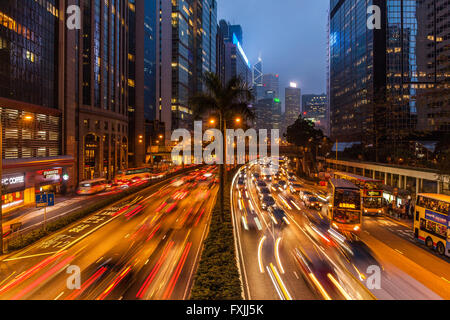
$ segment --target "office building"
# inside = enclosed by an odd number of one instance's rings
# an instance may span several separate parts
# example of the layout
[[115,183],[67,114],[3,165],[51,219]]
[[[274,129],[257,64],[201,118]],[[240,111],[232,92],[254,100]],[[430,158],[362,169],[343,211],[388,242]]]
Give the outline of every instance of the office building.
[[314,94],[302,95],[302,117],[315,123],[316,128],[320,129],[326,134],[328,130],[327,112],[328,104],[328,100],[326,94],[316,95]]
[[255,101],[259,101],[259,99],[263,99],[264,98],[265,90],[263,82],[263,63],[261,58],[258,58],[258,62],[253,66],[253,92],[255,97]]
[[59,18],[61,10],[53,1],[1,1],[0,6],[0,114],[2,123],[2,151],[3,167],[2,184],[4,188],[2,195],[2,207],[5,212],[27,204],[34,204],[36,191],[65,192],[69,185],[68,177],[74,178],[74,157],[65,155],[64,130],[65,101],[64,84],[60,79],[64,74],[64,57],[59,55],[59,45],[65,31],[64,24]]
[[285,88],[285,102],[284,125],[283,129],[286,130],[290,126],[295,123],[295,121],[299,118],[301,111],[301,89],[297,87],[297,83],[291,83],[290,87]]
[[[447,30],[449,7],[446,1],[436,0],[412,1],[399,0],[377,1],[344,1],[332,0],[330,8],[329,53],[330,60],[329,93],[331,134],[333,138],[345,142],[354,142],[377,146],[383,144],[397,150],[409,143],[409,137],[415,132],[448,132],[450,119],[446,110],[448,73],[444,71],[448,62]],[[365,16],[369,5],[378,5],[381,9],[381,29],[367,29],[367,20],[356,17]]]
[[277,74],[264,74],[263,77],[263,84],[265,92],[269,91],[273,92],[273,97],[278,99],[280,98],[279,81],[279,75]]
[[225,81],[228,82],[231,78],[236,77],[240,77],[247,86],[251,88],[253,80],[252,77],[252,71],[250,63],[241,44],[238,39],[238,36],[234,33],[232,33],[232,30],[229,24],[225,21],[221,19],[219,26],[221,30],[220,32],[224,35],[225,47]]

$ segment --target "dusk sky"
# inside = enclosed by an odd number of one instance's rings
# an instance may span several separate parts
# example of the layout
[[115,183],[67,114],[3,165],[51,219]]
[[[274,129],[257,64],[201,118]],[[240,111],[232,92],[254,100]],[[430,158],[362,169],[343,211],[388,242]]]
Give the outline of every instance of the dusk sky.
[[256,62],[260,54],[263,60],[264,73],[278,73],[280,77],[280,90],[284,99],[284,87],[288,86],[291,81],[299,82],[303,94],[314,93],[320,94],[326,92],[326,36],[327,12],[329,5],[329,0],[320,0],[316,1],[304,0],[218,0],[218,19],[224,19],[233,24],[240,24],[243,29],[243,47],[252,65]]

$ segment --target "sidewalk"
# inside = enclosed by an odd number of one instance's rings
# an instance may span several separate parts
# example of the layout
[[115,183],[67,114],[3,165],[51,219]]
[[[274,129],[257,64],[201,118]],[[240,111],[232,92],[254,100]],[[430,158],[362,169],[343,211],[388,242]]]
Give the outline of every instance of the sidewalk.
[[[22,223],[22,229],[28,227],[30,220],[35,220],[41,215],[43,220],[44,211],[46,211],[42,208],[38,208],[33,204],[16,209],[3,215],[3,231],[6,232],[10,230],[10,225],[16,223]],[[72,209],[69,212],[82,207],[82,204],[87,200],[92,198],[88,197],[81,197],[74,194],[70,196],[57,196],[55,199],[55,206],[46,208],[47,217],[51,217],[55,211],[61,210],[63,208],[69,208],[75,204],[79,204],[79,206]]]
[[414,223],[412,218],[406,218],[400,217],[400,215],[393,213],[392,215],[388,214],[384,215],[384,217],[394,222],[404,226],[412,230],[413,228]]

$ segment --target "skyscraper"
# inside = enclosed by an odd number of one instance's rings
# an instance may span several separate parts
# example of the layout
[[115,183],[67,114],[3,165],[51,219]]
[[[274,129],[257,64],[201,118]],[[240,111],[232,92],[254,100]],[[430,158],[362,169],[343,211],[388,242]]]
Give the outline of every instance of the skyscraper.
[[[332,0],[330,8],[330,38],[329,42],[330,58],[330,88],[331,134],[333,138],[340,141],[351,142],[374,143],[375,136],[374,132],[375,128],[374,118],[375,114],[375,92],[379,95],[382,101],[383,92],[386,84],[386,77],[385,52],[386,48],[385,33],[381,30],[370,30],[367,26],[367,12],[368,6],[373,5],[385,6],[384,1],[375,0],[367,1],[360,0],[352,1],[348,0],[344,1]],[[358,20],[357,17],[365,17]]]
[[232,33],[230,26],[226,21],[222,20],[220,22],[221,33],[224,35],[225,43],[225,81],[228,82],[231,78],[239,76],[245,84],[252,88],[252,77],[251,66],[249,61],[241,44],[238,39],[238,36],[234,33]]
[[[449,5],[441,0],[408,1],[404,0],[370,1],[340,1],[332,0],[330,8],[329,48],[330,52],[330,109],[331,136],[345,142],[360,142],[370,145],[377,145],[384,141],[383,145],[391,145],[396,152],[408,143],[408,136],[417,131],[432,131],[445,132],[449,130],[450,118],[443,107],[447,98],[445,87],[449,77],[445,72],[448,48],[445,33],[448,28],[438,27],[441,22],[445,25],[449,20]],[[381,9],[381,30],[367,28],[367,19],[358,19],[359,16],[367,17],[367,10],[369,5],[378,5]]]
[[189,97],[198,92],[203,90],[202,75],[208,71],[216,72],[216,59],[217,5],[216,0],[178,0],[172,2],[172,13],[171,17],[172,27],[172,120],[171,128],[186,128],[191,129],[192,125],[192,112],[188,103]]
[[256,102],[260,99],[264,98],[264,93],[265,93],[263,81],[263,63],[261,58],[259,58],[257,63],[253,66],[253,86],[255,98]]
[[[73,155],[78,159],[79,180],[101,177],[112,179],[120,169],[128,168],[129,134],[129,105],[135,109],[135,96],[136,76],[130,68],[129,62],[135,60],[133,48],[129,49],[130,32],[133,32],[136,6],[133,1],[122,0],[108,1],[95,0],[82,2],[83,21],[81,42],[77,47],[77,41],[67,41],[67,53],[73,53],[73,48],[79,48],[82,53],[80,63],[80,80],[82,84],[81,100],[73,118],[65,119],[69,121],[75,121],[75,127],[67,123],[66,130],[70,140],[73,136],[78,138],[79,144]],[[69,77],[77,77],[76,73],[66,73],[68,78],[66,82],[77,81]],[[73,57],[66,57],[66,61],[71,61]],[[76,86],[72,89],[77,90]]]
[[300,115],[301,111],[301,89],[296,87],[298,86],[293,82],[289,88],[285,88],[285,110],[283,127],[284,131],[289,126],[293,124],[297,120]]
[[229,29],[230,31],[229,33],[231,37],[234,33],[236,35],[237,39],[242,46],[244,44],[243,39],[243,30],[241,26],[242,25],[230,25]]
[[302,95],[302,117],[306,119],[314,122],[317,128],[322,130],[326,134],[328,130],[327,111],[328,103],[326,94],[317,95],[313,94]]
[[273,97],[277,99],[281,98],[280,97],[279,86],[279,75],[277,74],[264,74],[263,77],[263,84],[265,92],[270,91],[274,92],[273,93]]

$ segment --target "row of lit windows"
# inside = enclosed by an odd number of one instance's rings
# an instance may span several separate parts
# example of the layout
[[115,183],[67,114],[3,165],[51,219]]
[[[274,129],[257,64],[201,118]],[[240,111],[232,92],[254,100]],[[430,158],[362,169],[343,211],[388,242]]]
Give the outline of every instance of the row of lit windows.
[[[34,148],[26,147],[22,147],[20,148],[21,152],[21,158],[44,157],[51,156],[49,157],[54,157],[59,155],[59,149],[57,148],[50,148],[44,147]],[[17,147],[6,147],[4,153],[5,151],[5,159],[15,159],[19,158],[19,148]],[[47,156],[47,152],[48,150],[48,154]]]
[[13,109],[6,109],[2,110],[1,106],[0,108],[0,112],[1,114],[3,110],[3,114],[4,118],[12,120],[27,119],[29,118],[40,122],[45,122],[49,121],[51,125],[59,126],[59,117],[49,115],[41,114],[35,114],[24,111],[21,111]]
[[[50,131],[49,132],[45,131],[37,131],[35,135],[35,140],[47,141],[47,132],[48,134],[48,140],[51,141],[58,141],[59,139],[59,134],[58,132]],[[5,138],[6,139],[19,139],[19,129],[11,128],[5,128],[4,132]],[[22,134],[21,139],[24,140],[32,140],[32,131],[28,129],[23,129],[21,130]]]

